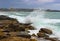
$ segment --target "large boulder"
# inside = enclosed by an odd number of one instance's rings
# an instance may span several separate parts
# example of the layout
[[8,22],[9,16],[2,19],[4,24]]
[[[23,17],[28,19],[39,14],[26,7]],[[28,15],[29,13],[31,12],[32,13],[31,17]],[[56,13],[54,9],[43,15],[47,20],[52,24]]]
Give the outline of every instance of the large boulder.
[[40,32],[36,34],[38,35],[36,36],[41,37],[49,37],[49,36],[42,32]]
[[47,34],[52,34],[53,33],[52,30],[46,28],[42,28],[39,30]]

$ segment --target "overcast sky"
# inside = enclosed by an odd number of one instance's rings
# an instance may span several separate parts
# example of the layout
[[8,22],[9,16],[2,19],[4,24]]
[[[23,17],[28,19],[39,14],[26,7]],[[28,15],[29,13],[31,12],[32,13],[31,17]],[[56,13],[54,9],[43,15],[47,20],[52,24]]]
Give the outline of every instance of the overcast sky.
[[13,8],[11,7],[16,8],[37,8],[50,9],[56,9],[60,10],[60,0],[0,0],[0,8]]

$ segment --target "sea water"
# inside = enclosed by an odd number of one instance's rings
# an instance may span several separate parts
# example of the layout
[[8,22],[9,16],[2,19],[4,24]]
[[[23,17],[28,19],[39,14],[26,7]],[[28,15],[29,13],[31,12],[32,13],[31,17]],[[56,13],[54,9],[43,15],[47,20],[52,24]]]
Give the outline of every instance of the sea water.
[[33,31],[29,30],[30,32],[30,34],[36,33],[34,34],[39,33],[37,32],[41,29],[39,28],[47,28],[52,30],[53,32],[53,34],[49,37],[56,37],[60,38],[60,12],[48,12],[39,10],[35,10],[31,12],[26,11],[28,12],[22,12],[24,11],[18,12],[0,12],[0,15],[5,15],[10,17],[15,18],[20,22],[22,23],[26,23],[31,22],[32,24],[36,29],[37,30],[31,30]]

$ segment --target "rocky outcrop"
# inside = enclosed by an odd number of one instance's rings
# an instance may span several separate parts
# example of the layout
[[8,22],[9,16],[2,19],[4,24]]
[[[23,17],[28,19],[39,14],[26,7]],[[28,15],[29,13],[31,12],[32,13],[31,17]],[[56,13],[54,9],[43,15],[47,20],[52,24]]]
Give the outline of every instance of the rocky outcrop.
[[41,28],[40,30],[45,33],[48,34],[53,34],[52,31],[52,30],[45,28]]
[[[38,41],[35,39],[42,38],[48,40],[54,41],[58,41],[58,39],[56,38],[50,38],[49,35],[53,34],[52,30],[45,28],[41,28],[37,34],[38,35],[32,34],[33,35],[27,34],[30,32],[27,30],[34,30],[35,29],[34,26],[31,25],[31,23],[19,23],[16,19],[8,17],[8,16],[1,15],[0,18],[0,41]],[[34,38],[34,39],[33,40],[33,38]],[[40,40],[39,39],[39,41],[40,41]]]
[[0,20],[17,20],[13,18],[11,18],[9,17],[4,15],[0,15]]
[[[17,41],[16,40],[14,40],[13,39],[13,37],[17,38],[15,37],[19,38],[18,37],[20,38],[21,36],[22,41],[30,41],[31,35],[27,33],[29,33],[28,29],[29,30],[33,30],[34,28],[35,27],[31,26],[31,23],[19,23],[16,19],[8,17],[8,16],[1,15],[0,18],[0,37],[1,35],[0,39],[3,39],[0,41],[6,41],[4,40],[8,41]],[[11,36],[12,40],[9,40]],[[20,41],[20,39],[17,39],[17,40],[18,41]],[[25,40],[23,39],[26,38]],[[28,38],[28,39],[27,40],[27,38]]]
[[19,23],[16,19],[8,17],[8,16],[1,15],[0,18],[0,28],[5,30],[6,29],[10,31],[25,31],[26,29],[31,30],[35,29],[33,28],[35,27],[31,26],[31,23]]
[[59,39],[55,37],[50,37],[51,34],[53,34],[52,30],[45,28],[41,28],[37,34],[38,37],[41,38],[46,39],[44,40],[43,41],[47,40],[50,41],[59,41]]
[[47,29],[45,28],[41,28],[37,34],[38,37],[50,37],[47,35],[51,35],[52,34],[52,30]]
[[22,32],[15,34],[19,37],[27,38],[31,38],[31,35],[26,32]]
[[46,37],[50,37],[49,36],[42,32],[38,32],[40,33],[37,33],[38,37],[41,37],[39,38],[44,37],[42,38]]

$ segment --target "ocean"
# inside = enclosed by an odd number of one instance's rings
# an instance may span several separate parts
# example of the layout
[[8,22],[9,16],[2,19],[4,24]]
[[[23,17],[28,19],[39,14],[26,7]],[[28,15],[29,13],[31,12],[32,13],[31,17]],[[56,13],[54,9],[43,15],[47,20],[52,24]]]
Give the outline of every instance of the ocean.
[[48,12],[39,10],[35,10],[31,12],[22,12],[24,11],[18,12],[0,12],[0,15],[4,15],[14,18],[16,18],[19,22],[23,23],[27,23],[31,22],[32,24],[36,29],[37,30],[28,30],[30,31],[29,35],[30,34],[36,33],[34,34],[39,33],[37,32],[41,29],[39,28],[47,28],[52,30],[53,32],[53,34],[49,36],[52,37],[56,37],[60,38],[60,12]]

